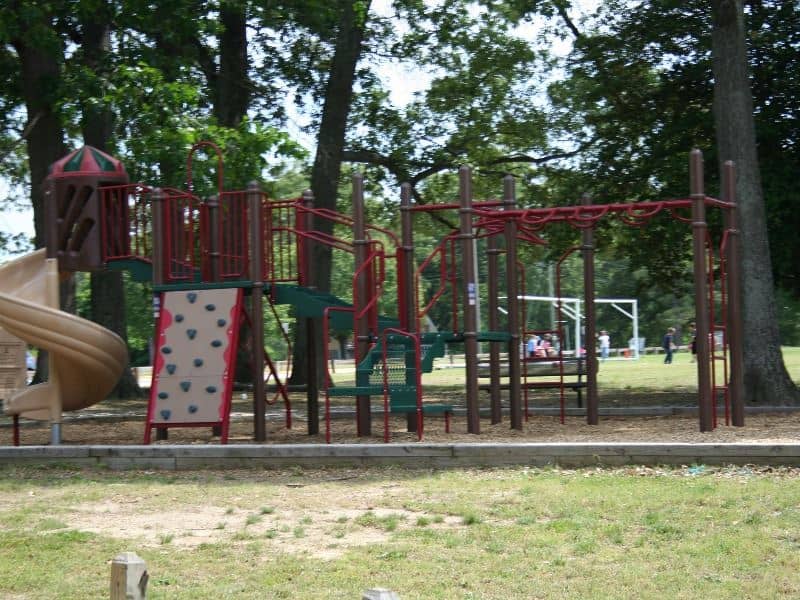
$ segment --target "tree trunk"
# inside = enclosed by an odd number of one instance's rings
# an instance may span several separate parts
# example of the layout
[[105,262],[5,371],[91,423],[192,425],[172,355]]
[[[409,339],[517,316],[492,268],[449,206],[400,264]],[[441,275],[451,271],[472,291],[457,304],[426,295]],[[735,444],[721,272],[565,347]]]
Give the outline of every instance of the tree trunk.
[[784,364],[781,352],[764,202],[758,162],[752,96],[748,71],[743,8],[742,0],[713,0],[714,21],[712,41],[714,84],[714,114],[720,163],[732,159],[735,163],[737,176],[736,189],[739,211],[738,224],[741,231],[742,257],[741,273],[742,277],[743,334],[748,350],[744,355],[745,401],[772,404],[800,404],[800,393],[789,376]]
[[220,18],[223,28],[220,39],[219,71],[214,83],[216,83],[214,112],[220,125],[232,128],[238,127],[247,113],[251,100],[246,30],[246,16],[243,4],[239,2],[223,2],[220,8]]
[[[127,343],[127,320],[125,290],[121,272],[99,271],[90,274],[91,314],[93,321],[117,334]],[[82,52],[84,65],[91,70],[101,79],[105,77],[105,63],[110,46],[110,17],[107,4],[103,3],[101,10],[93,12],[83,24]],[[84,142],[103,151],[108,151],[113,129],[113,116],[101,100],[95,103],[85,102],[83,106],[83,116],[82,129]],[[143,393],[139,386],[132,369],[128,366],[123,372],[121,377],[111,394],[119,398],[142,397]],[[94,90],[99,95],[103,90]]]
[[[56,95],[60,80],[60,48],[37,46],[35,41],[40,38],[28,31],[22,31],[20,37],[11,41],[19,57],[24,101],[26,106],[28,123],[32,124],[26,140],[31,186],[30,197],[33,210],[35,235],[34,246],[39,249],[45,246],[46,229],[44,223],[44,181],[48,173],[49,166],[65,154],[64,133],[60,120],[54,109]],[[47,352],[39,352],[34,383],[47,380]]]
[[[319,130],[317,148],[311,179],[311,187],[314,197],[314,207],[336,210],[337,195],[345,140],[346,128],[352,100],[357,64],[360,57],[370,1],[362,2],[358,0],[341,0],[339,4],[341,8],[334,53],[324,97],[322,117]],[[315,269],[310,275],[312,284],[322,291],[330,291],[332,259],[331,248],[314,243],[313,263]],[[301,326],[296,329],[297,333],[294,347],[292,383],[303,383],[306,370],[306,357],[305,328]],[[315,220],[315,229],[327,233],[333,233],[333,224],[326,220]],[[324,372],[323,357],[320,351],[318,357],[320,378]],[[322,348],[321,327],[317,327],[317,346]]]

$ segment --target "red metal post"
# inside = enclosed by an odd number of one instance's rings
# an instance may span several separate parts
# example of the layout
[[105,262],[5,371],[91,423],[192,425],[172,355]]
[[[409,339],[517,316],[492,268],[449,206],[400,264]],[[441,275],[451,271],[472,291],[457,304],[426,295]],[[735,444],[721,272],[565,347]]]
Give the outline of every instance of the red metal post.
[[[518,224],[515,218],[505,218],[504,232],[506,251],[506,284],[508,300],[507,305],[508,309],[507,324],[510,337],[507,348],[509,371],[509,395],[511,428],[521,430],[523,426],[521,403],[521,378],[520,345],[521,341],[519,317],[520,313],[517,256],[517,246]],[[503,179],[504,189],[504,211],[513,211],[516,205],[515,192],[515,180],[513,176],[507,175]]]
[[[584,304],[585,328],[584,343],[586,351],[587,411],[587,424],[594,425],[599,424],[599,405],[597,381],[598,364],[595,347],[596,335],[596,313],[594,299],[595,295],[594,254],[594,234],[593,227],[589,227],[582,230],[582,244],[584,295]],[[587,207],[592,205],[591,197],[587,194],[583,194],[580,205]],[[580,348],[576,348],[577,357],[580,361]]]
[[[740,276],[740,233],[738,228],[737,215],[738,206],[724,209],[725,227],[728,236],[727,243],[727,317],[727,337],[729,345],[730,371],[729,391],[732,413],[732,426],[744,427],[743,347]],[[733,161],[726,161],[723,166],[723,200],[736,205],[736,175]]]
[[706,263],[706,239],[707,225],[705,219],[705,197],[703,179],[703,159],[701,151],[695,148],[690,154],[690,189],[692,204],[692,224],[695,308],[698,384],[699,422],[700,431],[704,432],[713,430],[712,405],[712,395],[710,379],[710,360],[709,337],[710,331]]
[[479,412],[477,354],[477,282],[474,261],[474,236],[472,226],[472,196],[471,171],[468,166],[461,166],[459,172],[460,206],[459,210],[462,269],[464,279],[463,302],[464,327],[463,332],[465,350],[466,378],[467,433],[480,434],[480,416]]

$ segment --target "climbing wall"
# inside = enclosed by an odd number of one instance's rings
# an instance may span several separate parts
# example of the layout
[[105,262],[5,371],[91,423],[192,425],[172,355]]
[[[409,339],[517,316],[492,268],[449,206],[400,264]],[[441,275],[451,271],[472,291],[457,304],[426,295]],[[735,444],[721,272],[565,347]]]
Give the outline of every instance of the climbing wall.
[[209,425],[222,425],[222,443],[227,440],[231,395],[237,350],[239,325],[242,312],[242,290],[238,288],[167,292],[162,294],[145,443],[149,443],[151,428]]

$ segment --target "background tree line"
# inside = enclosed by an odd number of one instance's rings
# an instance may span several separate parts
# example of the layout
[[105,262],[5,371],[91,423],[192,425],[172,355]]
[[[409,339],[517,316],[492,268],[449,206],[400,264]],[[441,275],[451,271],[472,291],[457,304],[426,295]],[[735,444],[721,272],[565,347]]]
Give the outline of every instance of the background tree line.
[[[800,343],[800,289],[795,262],[798,253],[796,194],[792,179],[799,165],[797,139],[800,28],[798,2],[719,0],[701,2],[604,0],[591,15],[566,0],[321,1],[179,0],[165,4],[132,0],[6,0],[0,4],[0,70],[6,82],[0,94],[0,174],[13,186],[3,210],[19,205],[33,207],[37,247],[42,245],[41,183],[50,164],[82,141],[108,151],[122,159],[133,180],[182,186],[186,151],[193,142],[209,138],[225,148],[227,189],[241,189],[249,179],[260,179],[268,191],[285,191],[286,181],[313,189],[317,206],[347,211],[346,171],[365,168],[372,198],[371,218],[393,225],[399,182],[411,182],[416,203],[450,200],[456,197],[454,169],[465,162],[475,166],[477,197],[498,195],[500,175],[515,175],[522,206],[574,203],[583,191],[591,193],[598,204],[688,195],[687,153],[692,146],[704,149],[710,194],[719,194],[719,163],[730,158],[738,162],[745,278],[744,304],[747,346],[745,382],[749,401],[797,402],[797,391],[783,369],[779,345]],[[637,231],[609,221],[598,232],[602,258],[627,264],[626,294],[643,299],[642,316],[660,331],[665,304],[686,304],[690,229],[665,219]],[[118,273],[91,274],[88,303],[91,318],[126,335],[125,288]],[[339,286],[330,249],[317,247],[315,285],[325,291]],[[532,250],[534,260],[551,260],[577,236],[567,231],[554,234],[549,247]],[[452,222],[418,218],[420,235],[436,239]],[[391,85],[404,70],[415,93],[398,103]],[[295,358],[298,374],[303,373],[303,332],[298,330]],[[606,295],[616,295],[622,278],[611,277]],[[297,140],[314,139],[311,152]],[[10,251],[14,240],[0,239]]]

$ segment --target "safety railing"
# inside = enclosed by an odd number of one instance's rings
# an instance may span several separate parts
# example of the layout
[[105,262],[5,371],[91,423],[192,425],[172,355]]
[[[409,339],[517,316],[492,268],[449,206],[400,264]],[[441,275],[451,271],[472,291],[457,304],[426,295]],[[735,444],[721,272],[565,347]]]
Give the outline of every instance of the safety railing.
[[99,188],[101,220],[101,255],[104,263],[110,260],[137,259],[148,261],[152,260],[152,188],[137,183]]
[[[413,345],[414,363],[414,387],[416,395],[416,413],[418,442],[423,438],[424,419],[422,401],[421,357],[422,357],[420,338],[419,334],[409,332],[394,328],[386,328],[382,334],[382,361],[384,436],[384,442],[388,443],[390,439],[390,415],[391,411],[390,400],[390,375],[391,371],[389,365],[389,336],[394,335],[408,338]],[[403,379],[402,383],[406,383],[407,369],[405,346],[401,345],[402,350],[399,354],[400,369]],[[398,362],[398,357],[394,357],[394,362]]]

